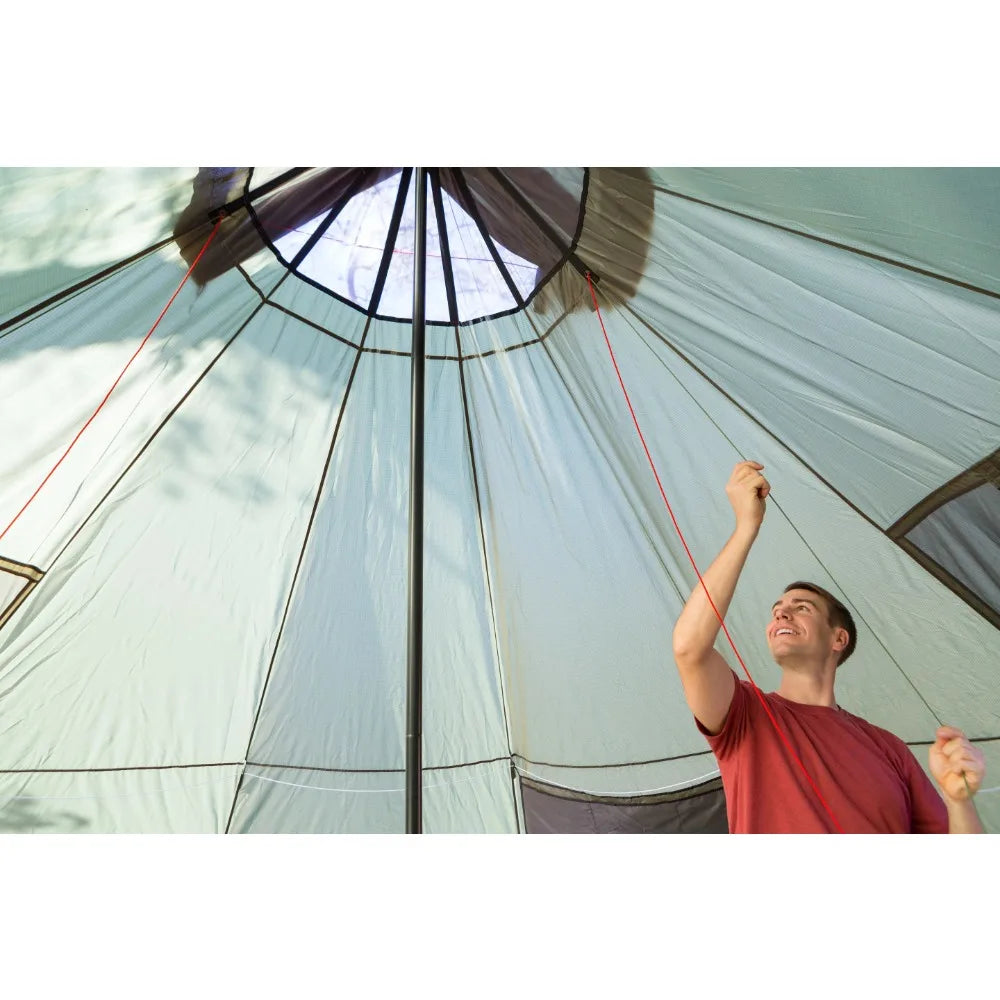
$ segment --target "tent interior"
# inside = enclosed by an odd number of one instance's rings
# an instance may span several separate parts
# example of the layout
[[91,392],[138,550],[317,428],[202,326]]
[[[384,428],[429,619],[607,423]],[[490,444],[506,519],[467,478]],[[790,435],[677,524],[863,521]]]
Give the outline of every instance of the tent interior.
[[[673,625],[697,578],[665,506],[606,345],[602,322],[664,490],[697,565],[704,570],[732,529],[724,484],[736,461],[760,460],[773,487],[766,518],[726,619],[753,680],[770,691],[780,678],[763,636],[769,608],[788,581],[810,579],[841,597],[858,623],[858,650],[838,675],[838,703],[906,740],[923,767],[939,724],[959,725],[985,754],[988,787],[1000,773],[1000,169],[487,168],[427,170],[422,829],[429,833],[726,832],[725,800],[715,760],[688,711],[670,650]],[[197,833],[401,833],[404,829],[411,382],[416,172],[410,168],[3,168],[0,176],[0,729],[0,832]],[[985,787],[975,800],[987,832],[1000,832],[1000,788]],[[717,647],[742,677],[731,648]]]

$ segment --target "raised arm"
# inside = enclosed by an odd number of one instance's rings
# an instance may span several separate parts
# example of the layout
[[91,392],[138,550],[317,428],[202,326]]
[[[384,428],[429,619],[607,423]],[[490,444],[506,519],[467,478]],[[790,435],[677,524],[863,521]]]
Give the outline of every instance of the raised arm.
[[[676,623],[673,635],[673,650],[688,705],[699,722],[711,733],[719,733],[726,719],[735,689],[735,678],[724,658],[713,647],[720,628],[720,623],[699,582],[693,591]],[[762,522],[770,486],[761,473],[763,465],[747,460],[736,465],[725,489],[736,516],[736,526],[730,538],[702,577],[719,613],[725,618],[739,577]]]

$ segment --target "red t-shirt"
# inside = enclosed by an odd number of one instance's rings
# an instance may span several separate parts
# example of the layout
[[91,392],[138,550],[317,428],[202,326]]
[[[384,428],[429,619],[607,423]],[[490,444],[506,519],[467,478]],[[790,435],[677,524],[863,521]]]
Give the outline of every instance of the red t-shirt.
[[[841,709],[794,703],[775,693],[763,693],[772,714],[845,833],[948,833],[948,819],[945,804],[907,746],[898,737]],[[721,732],[713,736],[697,723],[719,761],[731,833],[811,833],[836,832],[835,826],[805,776],[779,736],[749,682],[736,678],[734,697]]]

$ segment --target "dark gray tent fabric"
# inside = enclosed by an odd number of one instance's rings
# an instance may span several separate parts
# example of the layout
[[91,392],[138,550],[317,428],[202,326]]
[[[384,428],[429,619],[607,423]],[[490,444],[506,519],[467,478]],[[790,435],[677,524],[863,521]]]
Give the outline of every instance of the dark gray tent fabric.
[[728,832],[725,797],[718,779],[671,794],[631,798],[591,797],[522,778],[521,787],[525,820],[525,832],[532,834],[715,834]]

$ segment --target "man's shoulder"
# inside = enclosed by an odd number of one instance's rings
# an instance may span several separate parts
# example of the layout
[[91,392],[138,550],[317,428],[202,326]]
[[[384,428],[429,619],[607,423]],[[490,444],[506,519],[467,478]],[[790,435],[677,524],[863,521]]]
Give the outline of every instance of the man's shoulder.
[[907,743],[894,733],[842,708],[841,713],[845,716],[856,726],[867,733],[871,737],[881,744],[898,752],[911,753]]

